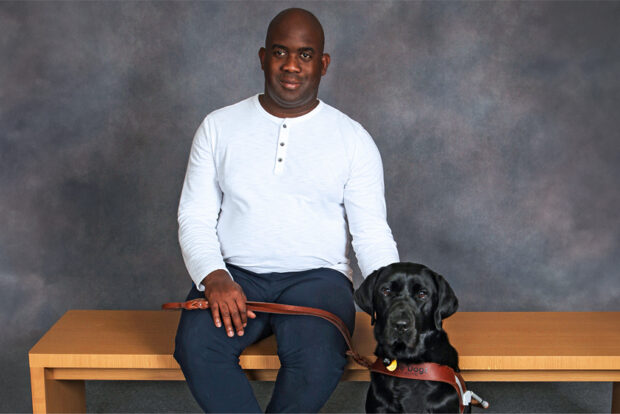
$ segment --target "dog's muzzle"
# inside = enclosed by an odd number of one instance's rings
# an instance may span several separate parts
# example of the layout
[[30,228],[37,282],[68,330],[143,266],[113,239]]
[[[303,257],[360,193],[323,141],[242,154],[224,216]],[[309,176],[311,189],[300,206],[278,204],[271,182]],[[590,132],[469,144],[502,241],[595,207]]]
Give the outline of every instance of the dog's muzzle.
[[389,316],[387,322],[387,327],[393,339],[406,339],[410,338],[413,335],[415,335],[415,316],[413,311],[410,306],[403,302],[393,304],[393,305],[389,310]]

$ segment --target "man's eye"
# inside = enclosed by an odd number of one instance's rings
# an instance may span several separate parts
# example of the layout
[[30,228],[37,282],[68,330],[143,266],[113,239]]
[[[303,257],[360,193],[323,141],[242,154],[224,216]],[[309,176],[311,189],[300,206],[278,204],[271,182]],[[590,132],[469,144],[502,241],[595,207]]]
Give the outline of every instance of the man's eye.
[[391,289],[387,287],[383,287],[382,289],[381,287],[381,293],[385,296],[389,296],[391,293]]
[[422,290],[417,293],[417,297],[420,299],[426,299],[428,295],[428,293],[424,290]]
[[281,50],[275,50],[274,53],[274,55],[280,57],[285,55],[286,54],[285,51]]
[[312,55],[311,54],[306,52],[302,52],[301,55],[302,59],[306,60],[310,60],[312,57]]

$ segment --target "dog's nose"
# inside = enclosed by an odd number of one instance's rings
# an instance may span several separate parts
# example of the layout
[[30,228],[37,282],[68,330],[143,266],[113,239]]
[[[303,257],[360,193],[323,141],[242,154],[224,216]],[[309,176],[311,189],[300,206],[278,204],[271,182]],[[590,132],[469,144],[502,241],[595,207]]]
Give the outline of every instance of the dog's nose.
[[394,322],[394,324],[396,329],[399,333],[403,333],[408,331],[410,327],[410,321],[405,319],[400,319]]

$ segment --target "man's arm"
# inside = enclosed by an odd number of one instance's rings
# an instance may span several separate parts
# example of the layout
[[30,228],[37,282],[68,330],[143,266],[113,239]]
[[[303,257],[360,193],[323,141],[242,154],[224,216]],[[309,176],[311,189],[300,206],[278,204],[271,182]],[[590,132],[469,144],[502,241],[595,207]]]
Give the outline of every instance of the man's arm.
[[233,325],[239,335],[243,335],[243,328],[247,322],[247,317],[254,318],[254,313],[245,309],[246,298],[241,287],[233,281],[225,266],[221,251],[216,229],[222,198],[222,192],[218,183],[208,122],[204,121],[198,129],[194,137],[178,211],[179,241],[186,266],[198,290],[205,292],[205,297],[209,302],[215,325],[221,327],[223,322],[228,336],[234,336]]
[[386,265],[399,261],[399,255],[389,226],[386,217],[386,209],[384,193],[383,168],[379,151],[369,134],[362,129],[352,156],[349,178],[345,186],[344,195],[344,202],[349,228],[352,238],[352,243],[363,277],[367,276],[375,270]]

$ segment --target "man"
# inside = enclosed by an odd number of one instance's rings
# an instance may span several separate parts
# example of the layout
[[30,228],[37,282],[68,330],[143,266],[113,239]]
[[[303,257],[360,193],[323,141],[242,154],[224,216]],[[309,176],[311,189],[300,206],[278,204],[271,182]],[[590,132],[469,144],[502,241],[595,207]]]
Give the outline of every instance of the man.
[[320,308],[336,314],[353,330],[355,317],[347,247],[348,229],[364,276],[385,265],[398,261],[398,253],[386,220],[381,159],[371,137],[359,124],[317,98],[319,84],[330,63],[330,55],[323,53],[324,39],[323,29],[314,15],[302,9],[288,9],[277,15],[269,25],[264,48],[260,49],[259,56],[265,79],[264,93],[208,114],[194,138],[179,208],[179,237],[185,263],[194,282],[188,300],[205,295],[212,311],[183,311],[176,338],[175,356],[199,405],[207,412],[256,412],[260,410],[249,383],[238,364],[238,357],[245,347],[272,333],[276,335],[281,366],[267,412],[317,412],[327,400],[340,379],[346,362],[344,341],[337,329],[323,319],[306,316],[256,314],[246,310],[246,300],[282,303]]

